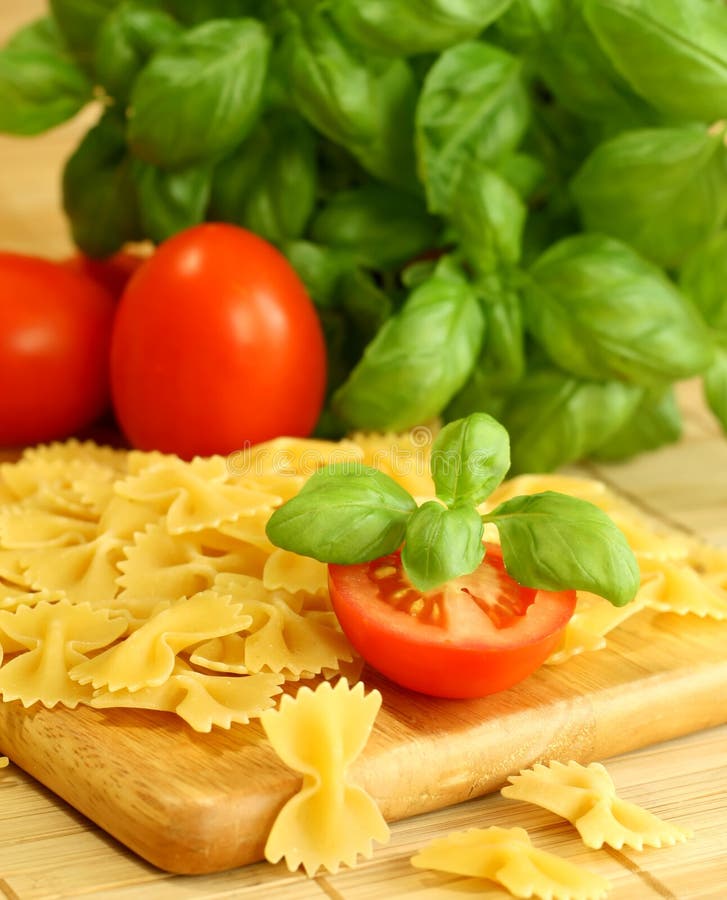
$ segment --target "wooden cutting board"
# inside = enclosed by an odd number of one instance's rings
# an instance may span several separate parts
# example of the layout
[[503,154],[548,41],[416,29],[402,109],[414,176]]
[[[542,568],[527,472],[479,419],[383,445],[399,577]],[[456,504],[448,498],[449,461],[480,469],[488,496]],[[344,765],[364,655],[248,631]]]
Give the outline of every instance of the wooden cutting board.
[[[727,721],[727,624],[646,612],[638,614],[614,632],[610,648],[573,659],[563,666],[544,668],[512,690],[479,701],[445,701],[421,697],[364,674],[367,686],[380,688],[384,701],[369,743],[352,768],[351,777],[373,794],[388,821],[443,807],[498,789],[510,774],[539,761],[574,759],[585,763]],[[195,874],[227,869],[262,858],[266,836],[280,807],[300,787],[300,777],[279,761],[256,724],[198,735],[171,715],[128,710],[28,709],[16,702],[0,704],[0,746],[12,760],[150,863],[173,872]]]

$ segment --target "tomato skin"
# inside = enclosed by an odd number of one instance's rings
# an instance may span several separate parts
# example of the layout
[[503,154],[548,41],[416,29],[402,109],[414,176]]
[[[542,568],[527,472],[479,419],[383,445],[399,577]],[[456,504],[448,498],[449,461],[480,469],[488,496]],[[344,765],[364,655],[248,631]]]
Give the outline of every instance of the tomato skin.
[[109,257],[101,259],[92,258],[79,253],[63,261],[63,265],[73,270],[87,276],[100,283],[118,301],[131,277],[147,257],[123,249]]
[[408,612],[395,608],[379,596],[370,573],[381,563],[389,567],[401,565],[398,553],[373,563],[347,566],[330,564],[328,568],[331,601],[341,627],[352,645],[368,664],[398,685],[431,696],[459,699],[483,697],[513,686],[534,672],[557,647],[563,632],[575,609],[576,591],[550,592],[521,588],[505,573],[500,548],[488,543],[486,557],[482,565],[491,567],[499,579],[520,589],[528,606],[525,615],[515,616],[500,628],[478,611],[472,612],[476,605],[465,592],[458,593],[446,627],[422,622]]
[[184,230],[163,243],[132,277],[119,303],[111,346],[111,378],[113,403],[118,422],[131,444],[140,449],[175,453],[184,458],[224,453],[279,436],[308,436],[316,424],[323,402],[326,378],[325,342],[316,311],[295,271],[277,249],[249,231],[230,224],[206,223]]
[[109,293],[94,281],[55,262],[23,254],[0,251],[0,446],[19,446],[66,438],[96,421],[109,405],[108,355],[115,303]]

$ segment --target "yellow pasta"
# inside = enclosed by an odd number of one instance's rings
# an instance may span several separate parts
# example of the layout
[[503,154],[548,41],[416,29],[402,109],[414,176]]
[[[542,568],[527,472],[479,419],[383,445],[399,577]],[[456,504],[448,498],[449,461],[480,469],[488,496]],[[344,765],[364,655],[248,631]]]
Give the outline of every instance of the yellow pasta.
[[347,769],[365,746],[381,703],[381,694],[374,690],[364,697],[363,682],[351,688],[342,677],[334,687],[326,681],[314,690],[302,686],[296,697],[284,696],[278,709],[262,713],[261,722],[274,749],[286,764],[303,775],[302,789],[285,804],[274,822],[265,847],[265,858],[275,863],[284,858],[291,872],[302,866],[310,877],[321,867],[336,873],[342,863],[353,867],[359,855],[371,858],[373,841],[388,841],[389,829],[373,799],[360,787],[350,782]]
[[88,660],[85,654],[112,643],[127,630],[127,621],[109,618],[108,613],[94,610],[87,604],[73,604],[64,599],[54,603],[42,601],[33,606],[20,606],[14,611],[0,611],[0,631],[3,649],[8,653],[20,647],[21,651],[0,666],[0,694],[4,701],[20,700],[26,708],[39,701],[49,707],[59,703],[71,707],[88,698],[89,693],[69,677],[69,671]]
[[197,672],[178,658],[171,674],[160,685],[144,687],[135,691],[124,690],[96,692],[88,704],[97,708],[126,707],[175,713],[198,732],[209,732],[213,726],[229,729],[233,723],[246,724],[254,717],[273,706],[275,696],[280,693],[284,678],[273,673],[221,677]]
[[0,768],[8,767],[9,763],[9,759],[7,757],[1,756],[0,757]]
[[473,828],[436,839],[410,859],[414,867],[491,880],[500,884],[514,896],[520,898],[538,897],[544,900],[596,900],[605,896],[610,886],[609,882],[599,875],[555,855],[535,847],[524,829],[493,826],[486,829]]
[[612,780],[604,766],[598,762],[583,766],[574,761],[565,764],[555,761],[547,765],[538,764],[533,767],[509,778],[510,784],[502,788],[501,794],[509,798],[523,800],[543,807],[571,822],[576,828],[586,846],[597,849],[606,844],[617,849],[627,846],[639,850],[645,846],[660,847],[684,841],[691,835],[690,831],[664,821],[637,805],[619,798]]
[[240,605],[233,603],[231,598],[206,590],[158,611],[121,643],[110,648],[92,659],[80,663],[70,670],[70,677],[82,685],[91,683],[95,689],[104,687],[111,691],[122,689],[133,691],[146,687],[155,687],[165,682],[173,672],[176,656],[181,650],[203,640],[238,631],[250,624],[251,617],[243,613]]

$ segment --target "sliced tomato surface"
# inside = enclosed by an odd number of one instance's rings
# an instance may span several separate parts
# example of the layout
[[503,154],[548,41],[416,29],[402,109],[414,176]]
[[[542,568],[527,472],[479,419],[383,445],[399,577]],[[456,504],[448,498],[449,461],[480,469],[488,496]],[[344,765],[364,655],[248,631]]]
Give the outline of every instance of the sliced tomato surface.
[[500,547],[487,543],[484,561],[473,573],[452,580],[434,590],[423,593],[411,585],[397,552],[368,563],[353,565],[329,565],[329,587],[333,607],[346,636],[368,664],[399,685],[428,695],[452,698],[477,698],[511,687],[535,671],[554,649],[575,609],[576,591],[550,592],[521,586],[505,572]]

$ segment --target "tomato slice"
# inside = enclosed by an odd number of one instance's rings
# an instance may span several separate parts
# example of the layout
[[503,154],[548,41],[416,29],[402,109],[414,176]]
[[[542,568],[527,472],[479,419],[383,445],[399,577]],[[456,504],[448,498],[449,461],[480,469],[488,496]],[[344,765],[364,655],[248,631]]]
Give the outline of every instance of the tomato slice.
[[576,591],[548,592],[521,586],[506,573],[500,547],[488,542],[484,561],[473,573],[452,580],[436,590],[421,593],[409,582],[397,552],[368,563],[353,565],[328,565],[329,587],[333,607],[346,637],[367,663],[398,685],[429,695],[450,698],[478,698],[510,687],[534,672],[553,651],[575,609]]

